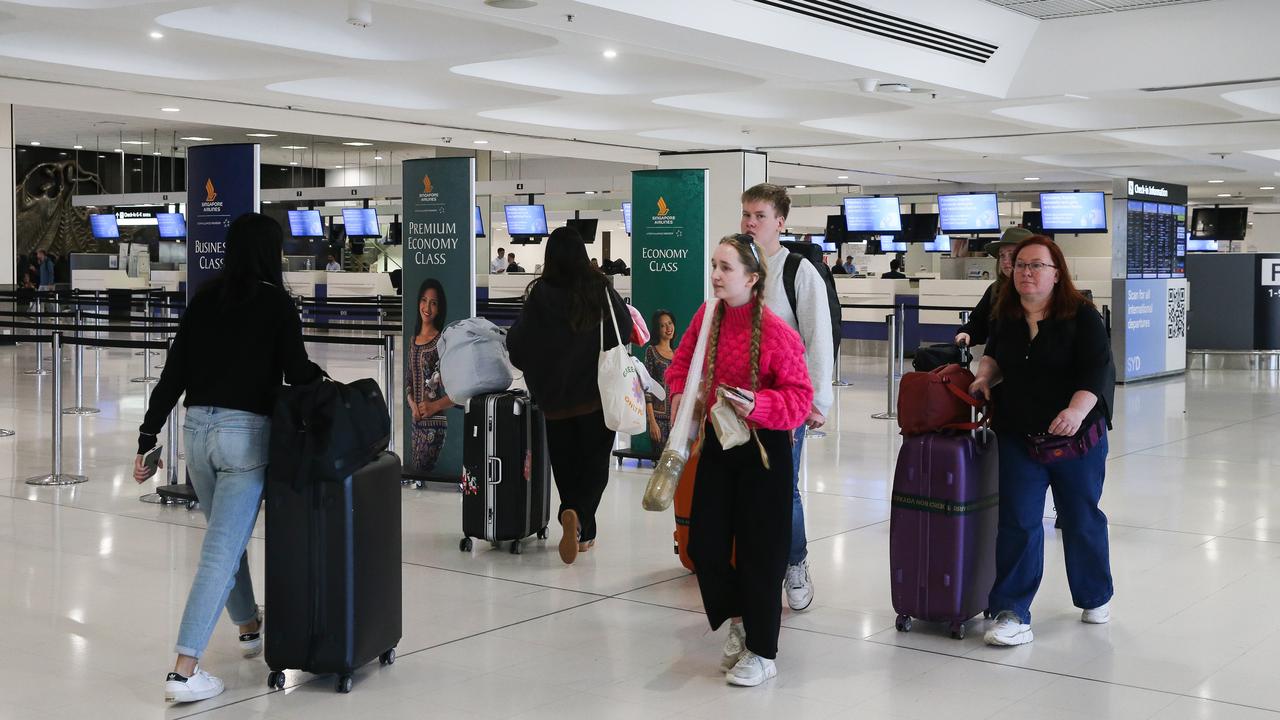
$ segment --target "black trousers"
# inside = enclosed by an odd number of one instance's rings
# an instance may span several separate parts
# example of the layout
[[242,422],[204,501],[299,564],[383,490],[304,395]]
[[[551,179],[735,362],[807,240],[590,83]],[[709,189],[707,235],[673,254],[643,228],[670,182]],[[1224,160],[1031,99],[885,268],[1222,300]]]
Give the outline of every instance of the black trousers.
[[770,469],[764,469],[755,440],[727,451],[722,448],[712,426],[707,423],[697,472],[691,511],[689,553],[694,564],[706,614],[713,630],[732,617],[743,617],[747,648],[763,658],[776,658],[781,616],[781,590],[790,549],[793,498],[792,477],[791,434],[785,431],[759,430],[758,435],[769,457]]
[[563,419],[545,421],[549,458],[561,501],[557,515],[558,519],[565,509],[573,509],[578,516],[581,530],[580,541],[595,540],[597,530],[595,516],[608,480],[611,452],[616,434],[605,425],[602,409],[589,414]]

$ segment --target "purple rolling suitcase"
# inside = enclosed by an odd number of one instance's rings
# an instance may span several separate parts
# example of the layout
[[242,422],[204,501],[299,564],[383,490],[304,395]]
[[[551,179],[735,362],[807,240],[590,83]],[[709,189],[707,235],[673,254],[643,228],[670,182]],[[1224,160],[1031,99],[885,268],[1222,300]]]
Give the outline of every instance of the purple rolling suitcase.
[[952,638],[963,639],[967,620],[986,610],[988,594],[995,579],[995,543],[998,515],[998,454],[994,434],[988,430],[975,433],[932,433],[905,437],[897,461],[893,487],[890,534],[890,553],[892,597],[898,631],[910,631],[912,619],[948,623]]

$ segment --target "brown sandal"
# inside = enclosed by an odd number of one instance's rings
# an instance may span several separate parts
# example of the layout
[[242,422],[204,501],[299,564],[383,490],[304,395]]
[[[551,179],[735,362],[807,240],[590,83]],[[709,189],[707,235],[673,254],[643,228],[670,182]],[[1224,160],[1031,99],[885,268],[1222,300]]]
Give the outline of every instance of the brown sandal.
[[559,518],[563,528],[563,535],[558,547],[560,558],[566,564],[573,564],[580,550],[580,543],[578,542],[579,526],[578,518],[575,511],[571,509],[565,509]]

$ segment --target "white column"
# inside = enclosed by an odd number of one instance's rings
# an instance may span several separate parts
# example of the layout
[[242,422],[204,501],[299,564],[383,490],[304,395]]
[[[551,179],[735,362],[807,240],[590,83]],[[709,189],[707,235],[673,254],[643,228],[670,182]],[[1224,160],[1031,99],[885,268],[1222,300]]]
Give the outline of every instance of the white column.
[[16,263],[15,176],[15,147],[13,137],[12,106],[8,104],[0,104],[0,284],[16,284]]
[[710,242],[714,245],[725,235],[739,232],[741,211],[741,194],[747,188],[766,181],[767,171],[767,154],[751,151],[725,151],[719,152],[679,153],[664,154],[659,157],[658,169],[709,169],[708,190],[709,205],[708,224]]

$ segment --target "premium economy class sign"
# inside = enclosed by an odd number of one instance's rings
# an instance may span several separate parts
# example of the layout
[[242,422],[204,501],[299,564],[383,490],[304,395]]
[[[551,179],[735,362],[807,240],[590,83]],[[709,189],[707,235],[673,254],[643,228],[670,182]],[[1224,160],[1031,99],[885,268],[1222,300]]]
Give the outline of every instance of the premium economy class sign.
[[448,323],[475,315],[475,259],[474,255],[475,165],[474,158],[435,158],[411,160],[403,162],[403,301],[402,374],[404,443],[403,462],[405,477],[457,482],[462,472],[463,411],[454,405],[440,376],[439,334]]
[[[687,327],[694,313],[708,295],[709,255],[707,169],[681,169],[677,170],[650,170],[633,172],[632,214],[632,303],[649,323],[657,310],[667,310],[674,316],[676,331],[673,347],[684,339],[679,336]],[[653,448],[648,434],[632,437],[632,449],[643,450]],[[637,356],[644,360],[647,348],[637,348]],[[659,328],[651,326],[649,330],[655,336]],[[659,415],[665,406],[658,404]]]
[[227,230],[232,222],[242,214],[259,211],[260,191],[260,146],[256,144],[234,144],[230,145],[200,145],[189,148],[187,163],[187,296],[189,301],[202,285],[218,275],[222,269]]

